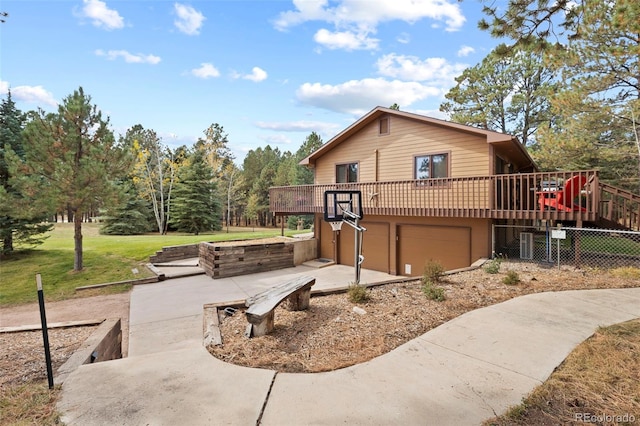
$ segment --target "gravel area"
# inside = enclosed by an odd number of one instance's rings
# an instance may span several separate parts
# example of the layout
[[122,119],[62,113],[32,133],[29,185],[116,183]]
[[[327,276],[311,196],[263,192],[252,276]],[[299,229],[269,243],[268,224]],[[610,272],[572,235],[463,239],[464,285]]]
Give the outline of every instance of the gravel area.
[[[438,285],[444,289],[447,300],[440,302],[428,300],[422,291],[420,281],[403,284],[390,284],[369,289],[370,301],[360,304],[351,303],[346,294],[312,297],[309,310],[292,313],[281,307],[276,308],[274,332],[266,336],[248,339],[244,335],[247,322],[242,310],[222,318],[221,327],[223,346],[211,346],[207,349],[213,356],[238,365],[272,369],[283,372],[316,372],[332,370],[364,362],[389,351],[441,324],[468,311],[497,303],[525,294],[546,291],[578,289],[640,287],[640,277],[637,272],[634,278],[624,278],[608,272],[588,270],[545,268],[536,265],[511,262],[502,264],[499,274],[490,274],[481,269],[446,276]],[[509,270],[517,273],[520,280],[519,284],[509,285],[502,283]]]

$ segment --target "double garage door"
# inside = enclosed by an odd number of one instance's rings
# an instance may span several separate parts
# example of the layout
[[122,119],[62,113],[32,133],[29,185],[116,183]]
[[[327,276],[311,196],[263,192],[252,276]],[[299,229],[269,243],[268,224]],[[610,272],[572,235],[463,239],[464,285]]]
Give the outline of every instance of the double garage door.
[[[418,276],[422,275],[425,265],[431,260],[439,262],[448,270],[466,267],[471,264],[471,228],[467,227],[420,225],[397,225],[397,240],[395,245],[390,236],[390,223],[368,222],[364,221],[362,225],[367,229],[363,237],[363,251],[364,259],[363,268],[391,273],[390,263],[392,260],[390,254],[392,250],[396,250],[396,271],[397,275]],[[345,224],[342,228],[340,236],[339,263],[353,266],[355,257],[354,249],[355,237],[353,228]]]

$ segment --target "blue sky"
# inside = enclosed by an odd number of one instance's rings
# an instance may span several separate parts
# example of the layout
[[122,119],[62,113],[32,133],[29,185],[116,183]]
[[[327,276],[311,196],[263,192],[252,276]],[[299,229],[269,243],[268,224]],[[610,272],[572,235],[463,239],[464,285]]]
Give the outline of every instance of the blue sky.
[[57,1],[3,0],[0,9],[10,14],[0,26],[0,93],[4,97],[9,87],[18,107],[24,111],[40,108],[51,112],[62,99],[81,86],[108,118],[116,135],[138,123],[157,132],[168,146],[191,145],[212,122],[223,126],[238,164],[249,150],[268,145],[295,152],[310,132],[317,131],[325,142],[373,107],[399,104],[403,110],[446,119],[437,109],[454,80],[465,68],[477,64],[500,41],[477,29],[482,4],[477,0],[297,0],[291,1],[215,0],[186,2],[139,0],[63,0]]

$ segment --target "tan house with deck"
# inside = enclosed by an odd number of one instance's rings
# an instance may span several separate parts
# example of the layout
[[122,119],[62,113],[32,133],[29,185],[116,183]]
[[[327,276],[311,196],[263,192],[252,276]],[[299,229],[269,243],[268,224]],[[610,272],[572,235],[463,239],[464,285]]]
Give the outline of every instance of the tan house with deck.
[[[322,220],[323,195],[326,190],[349,189],[362,191],[364,218],[360,224],[366,228],[363,247],[364,268],[400,275],[414,276],[422,273],[425,263],[431,259],[439,261],[448,270],[469,266],[478,259],[490,257],[496,241],[492,229],[493,224],[514,222],[536,226],[544,220],[578,224],[606,221],[632,229],[640,229],[640,220],[635,209],[640,200],[631,197],[632,209],[621,213],[618,200],[610,196],[609,186],[599,184],[596,171],[540,173],[527,151],[515,137],[406,112],[380,107],[376,107],[325,144],[300,163],[315,170],[315,185],[270,188],[270,209],[275,215],[315,214],[315,236],[317,240],[319,257],[333,259],[341,264],[354,265],[354,229],[346,225],[336,234],[328,223]],[[561,182],[577,174],[589,182],[576,201],[582,206],[577,211],[562,211],[546,208],[538,201],[545,182]],[[608,210],[601,207],[603,199],[608,203]],[[513,237],[505,234],[497,237],[506,240]]]

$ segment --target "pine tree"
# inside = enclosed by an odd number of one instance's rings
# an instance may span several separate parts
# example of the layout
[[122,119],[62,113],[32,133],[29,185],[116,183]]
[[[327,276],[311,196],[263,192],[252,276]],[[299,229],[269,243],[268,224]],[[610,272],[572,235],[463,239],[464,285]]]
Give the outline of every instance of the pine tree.
[[440,110],[449,114],[452,121],[494,131],[515,134],[527,146],[540,125],[550,120],[548,96],[555,90],[554,74],[550,68],[544,66],[541,54],[530,50],[520,49],[507,49],[505,45],[500,45],[486,56],[481,63],[464,71],[456,80],[457,84],[445,95],[449,102],[441,103]]
[[3,99],[0,105],[0,238],[2,242],[2,253],[6,254],[12,252],[16,243],[24,245],[36,245],[42,243],[45,237],[43,234],[51,229],[52,225],[45,223],[48,215],[41,209],[37,209],[34,204],[28,202],[16,188],[10,183],[11,174],[10,169],[11,158],[17,164],[21,163],[25,156],[22,139],[22,132],[25,118],[21,111],[16,108],[9,91],[6,99]]
[[221,229],[221,223],[222,209],[217,190],[217,183],[213,179],[213,169],[209,166],[202,150],[195,150],[187,160],[186,164],[180,168],[173,192],[172,216],[171,223],[179,231],[193,233],[197,235],[201,232]]
[[153,215],[149,203],[139,195],[133,182],[129,181],[122,184],[123,190],[122,197],[124,201],[113,207],[105,210],[101,219],[103,223],[100,229],[101,234],[114,235],[137,235],[152,231],[152,221]]
[[74,271],[83,270],[82,221],[85,213],[100,203],[105,201],[115,194],[115,181],[129,170],[130,162],[126,151],[116,143],[112,132],[109,128],[109,119],[104,120],[96,105],[91,105],[91,97],[84,94],[84,89],[80,88],[63,100],[56,113],[46,114],[42,111],[34,115],[25,128],[24,135],[25,165],[21,172],[21,187],[25,193],[33,194],[35,199],[49,200],[58,208],[68,207],[74,217]]

